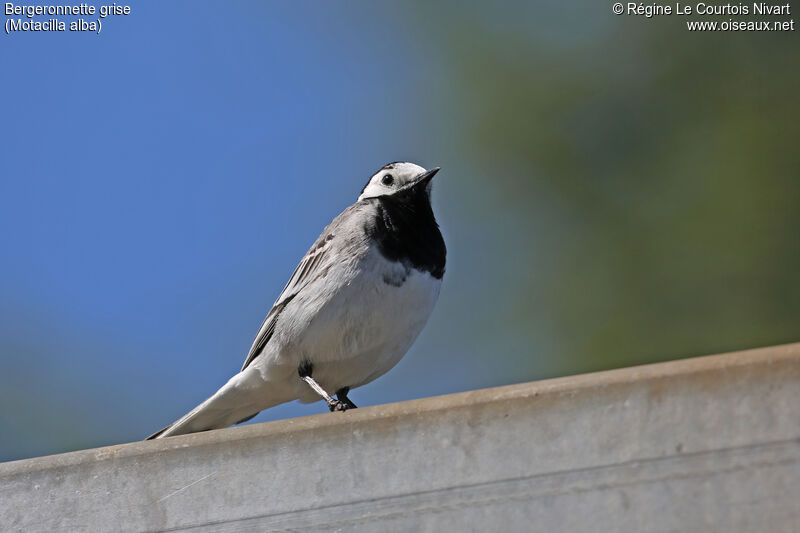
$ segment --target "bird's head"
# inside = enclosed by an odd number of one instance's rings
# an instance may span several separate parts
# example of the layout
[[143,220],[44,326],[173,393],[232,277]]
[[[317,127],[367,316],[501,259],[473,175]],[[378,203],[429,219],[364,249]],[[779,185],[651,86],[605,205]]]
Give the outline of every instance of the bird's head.
[[392,195],[402,191],[416,190],[430,194],[431,186],[431,180],[438,171],[439,167],[428,170],[411,162],[393,162],[384,166],[370,178],[358,197],[359,201],[369,198]]

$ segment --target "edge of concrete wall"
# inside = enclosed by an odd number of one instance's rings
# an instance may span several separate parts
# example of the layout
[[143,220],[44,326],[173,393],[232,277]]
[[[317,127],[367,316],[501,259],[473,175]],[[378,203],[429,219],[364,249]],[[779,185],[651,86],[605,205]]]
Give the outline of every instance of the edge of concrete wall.
[[[180,529],[224,531],[250,527],[265,530],[295,527],[311,530],[330,526],[332,517],[356,529],[419,515],[423,492],[447,509],[430,522],[416,522],[413,528],[426,524],[457,524],[453,509],[468,517],[462,501],[496,501],[495,515],[488,508],[460,524],[469,531],[508,518],[512,527],[538,517],[542,524],[582,530],[581,524],[598,526],[597,516],[579,524],[571,510],[562,515],[526,502],[523,509],[506,506],[524,500],[516,493],[549,495],[541,483],[568,484],[574,476],[584,476],[581,486],[606,487],[626,484],[625,468],[653,469],[653,499],[637,508],[643,518],[661,503],[676,506],[685,499],[656,494],[669,484],[704,471],[720,484],[715,490],[733,491],[744,479],[763,476],[759,491],[789,488],[800,468],[800,343],[796,343],[520,384],[265,423],[153,441],[130,443],[0,464],[0,492],[9,506],[0,505],[0,521],[20,531],[53,529],[100,530],[102,524],[129,531]],[[742,516],[701,491],[719,516],[704,508],[694,522],[680,522],[676,517],[644,529],[635,519],[629,525],[638,530],[666,531],[671,527],[709,527],[709,515],[720,525],[744,531]],[[790,511],[777,493],[768,509],[772,518],[757,525],[800,526],[800,511]],[[606,516],[605,527],[625,527],[625,522]],[[683,478],[656,472],[683,469]],[[603,483],[593,480],[603,469],[610,468]],[[576,492],[562,487],[548,497]],[[335,494],[336,480],[349,489]],[[760,517],[751,503],[747,517]],[[381,506],[395,510],[380,514]],[[50,511],[39,516],[41,505]]]
[[495,402],[576,393],[583,389],[605,388],[623,384],[642,384],[685,375],[700,376],[742,366],[756,366],[795,362],[800,363],[800,342],[714,355],[709,355],[523,383],[366,407],[341,413],[326,413],[206,432],[153,441],[140,441],[40,457],[0,463],[0,477],[23,471],[31,471],[98,461],[183,448],[273,436],[294,432],[312,431],[323,427],[347,426],[416,415]]

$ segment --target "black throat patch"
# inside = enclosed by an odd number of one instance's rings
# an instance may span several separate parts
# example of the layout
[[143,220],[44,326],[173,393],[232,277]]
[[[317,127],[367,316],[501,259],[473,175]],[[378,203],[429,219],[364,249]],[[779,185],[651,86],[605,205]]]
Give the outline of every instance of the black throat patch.
[[445,271],[446,247],[433,213],[424,185],[391,195],[372,198],[365,201],[374,202],[376,209],[374,218],[367,222],[365,229],[368,236],[376,240],[382,255],[388,260],[402,263],[421,271],[428,272],[437,279],[441,279]]

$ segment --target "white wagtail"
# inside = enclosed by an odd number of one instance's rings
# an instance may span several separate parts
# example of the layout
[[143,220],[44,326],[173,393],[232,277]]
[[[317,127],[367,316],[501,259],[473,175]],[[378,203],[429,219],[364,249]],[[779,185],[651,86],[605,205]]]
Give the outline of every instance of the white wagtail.
[[414,163],[396,162],[385,165],[371,177],[355,203],[346,209],[329,224],[301,261],[264,320],[241,370],[213,395],[186,415],[148,438],[159,438],[225,427],[251,419],[264,409],[297,399],[306,404],[323,398],[332,412],[356,407],[347,395],[351,389],[368,383],[387,372],[402,358],[425,325],[437,300],[445,268],[446,248],[430,204],[431,180],[440,168],[427,171]]

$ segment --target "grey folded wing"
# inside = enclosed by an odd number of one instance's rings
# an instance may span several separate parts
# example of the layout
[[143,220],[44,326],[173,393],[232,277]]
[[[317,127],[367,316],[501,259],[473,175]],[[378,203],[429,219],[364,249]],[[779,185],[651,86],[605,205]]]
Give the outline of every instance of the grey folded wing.
[[319,275],[323,274],[327,269],[330,257],[331,244],[334,239],[334,234],[324,232],[302,259],[264,320],[245,360],[242,370],[248,367],[253,361],[264,349],[274,333],[278,317],[284,309],[299,292]]

